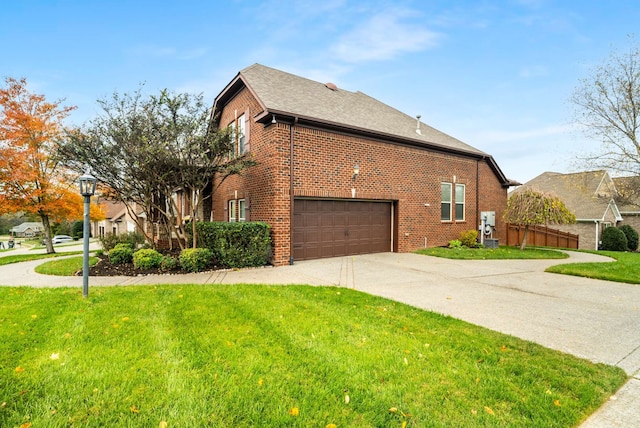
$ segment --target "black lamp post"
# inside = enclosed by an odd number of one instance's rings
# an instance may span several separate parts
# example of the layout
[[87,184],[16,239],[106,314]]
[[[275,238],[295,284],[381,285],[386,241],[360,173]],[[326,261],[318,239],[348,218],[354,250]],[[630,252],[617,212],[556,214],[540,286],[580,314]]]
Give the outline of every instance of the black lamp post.
[[89,169],[84,175],[80,176],[79,179],[80,194],[84,197],[84,211],[83,234],[84,245],[83,268],[83,297],[87,298],[88,294],[89,255],[90,216],[90,198],[94,195],[96,186],[96,178],[90,175]]

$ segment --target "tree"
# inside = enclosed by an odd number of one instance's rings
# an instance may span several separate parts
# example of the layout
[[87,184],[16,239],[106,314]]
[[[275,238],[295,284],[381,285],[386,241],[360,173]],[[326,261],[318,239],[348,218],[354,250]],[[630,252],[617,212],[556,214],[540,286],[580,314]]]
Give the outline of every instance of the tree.
[[[98,100],[104,112],[93,120],[83,129],[72,133],[69,142],[60,149],[69,164],[79,169],[84,165],[89,165],[96,176],[106,188],[108,198],[123,202],[132,214],[137,207],[141,207],[148,219],[164,228],[166,235],[170,237],[177,233],[182,248],[186,242],[183,217],[188,215],[194,224],[199,218],[203,202],[211,197],[215,191],[211,183],[220,183],[230,176],[241,173],[245,168],[255,164],[248,155],[230,156],[234,136],[230,129],[217,129],[211,117],[211,111],[204,103],[202,95],[173,94],[164,89],[158,96],[143,97],[139,89],[135,93],[121,95],[115,92],[110,100]],[[184,194],[187,207],[184,212],[180,210],[173,195],[178,192]],[[154,232],[149,233],[142,224],[138,224],[149,242],[154,242]],[[194,228],[193,247],[197,245]]]
[[533,225],[560,224],[572,224],[576,222],[575,215],[571,213],[560,199],[554,196],[531,189],[526,189],[522,191],[517,191],[508,198],[506,210],[503,213],[503,221],[510,223],[524,225],[524,233],[522,242],[519,249],[524,250],[526,247],[526,242],[529,230],[529,226]]
[[82,199],[75,187],[73,178],[60,162],[56,154],[57,148],[64,136],[63,121],[75,107],[61,106],[62,101],[47,102],[43,95],[28,92],[26,79],[5,78],[6,88],[0,88],[0,214],[20,212],[37,215],[43,223],[48,254],[55,252],[50,241],[51,233],[51,221],[56,221],[82,217],[83,213]]
[[590,167],[604,169],[624,175],[640,176],[640,47],[634,45],[627,51],[613,51],[605,61],[592,70],[591,75],[581,80],[569,99],[574,107],[575,121],[587,137],[601,142],[600,148],[594,153],[586,154],[582,160]]

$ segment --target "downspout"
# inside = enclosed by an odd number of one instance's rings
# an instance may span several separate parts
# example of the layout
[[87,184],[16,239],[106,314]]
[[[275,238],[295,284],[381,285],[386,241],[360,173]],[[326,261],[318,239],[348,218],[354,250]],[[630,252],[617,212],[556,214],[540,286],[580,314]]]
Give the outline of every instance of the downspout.
[[595,251],[598,251],[599,249],[599,224],[598,220],[594,220],[595,224]]
[[[480,224],[481,220],[480,216],[481,216],[479,204],[479,195],[480,191],[479,184],[479,168],[480,160],[478,159],[476,163],[476,220],[477,218],[476,224]],[[479,232],[481,233],[480,237],[482,243],[483,233],[484,235],[484,231],[483,229]]]
[[290,241],[290,253],[289,264],[292,265],[294,264],[293,251],[293,240],[294,206],[294,140],[294,127],[298,122],[298,117],[294,117],[294,120],[290,127],[290,193],[290,229],[289,233]]

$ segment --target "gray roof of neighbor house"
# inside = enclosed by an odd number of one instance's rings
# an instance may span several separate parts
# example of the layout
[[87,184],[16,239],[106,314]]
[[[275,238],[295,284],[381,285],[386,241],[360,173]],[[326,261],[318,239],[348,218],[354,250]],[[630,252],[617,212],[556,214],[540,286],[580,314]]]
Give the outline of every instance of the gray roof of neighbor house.
[[43,231],[44,227],[42,223],[40,222],[23,222],[23,223],[10,229],[11,232],[16,233],[23,233],[27,230],[30,229],[34,231],[38,230]]
[[630,176],[626,177],[617,177],[613,178],[619,197],[617,199],[620,211],[626,214],[632,214],[640,213],[640,176]]
[[619,213],[613,198],[615,194],[615,187],[612,180],[607,172],[601,170],[566,174],[551,172],[546,172],[527,182],[513,191],[514,193],[527,189],[531,189],[552,194],[560,198],[567,208],[576,215],[577,220],[602,220],[608,209],[613,209],[615,215],[619,218]]
[[457,153],[487,160],[505,186],[520,184],[508,180],[490,155],[421,122],[417,133],[418,120],[397,110],[361,92],[351,92],[333,85],[318,82],[258,64],[254,64],[242,70],[238,74],[216,98],[214,105],[214,114],[220,111],[242,86],[247,86],[264,110],[254,115],[257,122],[269,123],[274,115],[279,120],[293,120],[345,132],[353,132],[367,136],[449,152]]

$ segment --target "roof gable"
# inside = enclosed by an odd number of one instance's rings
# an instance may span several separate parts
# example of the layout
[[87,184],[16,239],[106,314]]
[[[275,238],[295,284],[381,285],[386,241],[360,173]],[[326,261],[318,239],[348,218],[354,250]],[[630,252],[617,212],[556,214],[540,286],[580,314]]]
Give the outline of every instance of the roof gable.
[[519,187],[513,192],[530,189],[552,194],[560,198],[568,209],[575,214],[578,220],[589,220],[600,221],[604,219],[608,212],[612,212],[617,218],[621,219],[614,199],[615,193],[615,186],[613,181],[605,170],[565,174],[553,172],[545,172]]

